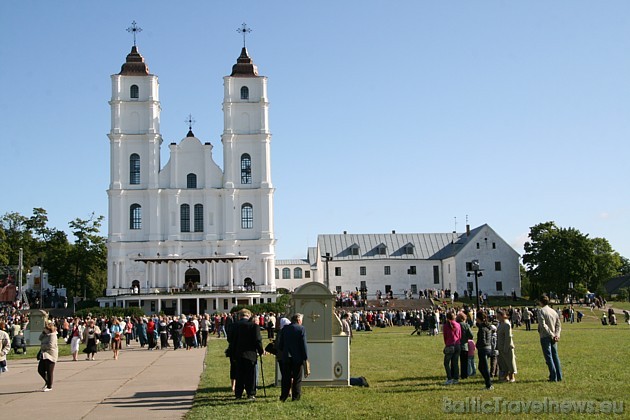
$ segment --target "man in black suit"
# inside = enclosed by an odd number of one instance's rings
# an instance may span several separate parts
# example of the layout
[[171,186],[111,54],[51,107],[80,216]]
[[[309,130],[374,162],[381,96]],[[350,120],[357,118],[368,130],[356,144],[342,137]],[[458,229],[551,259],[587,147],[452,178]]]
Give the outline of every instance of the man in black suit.
[[256,379],[255,374],[258,355],[262,355],[264,351],[262,344],[262,339],[259,326],[249,320],[252,315],[250,311],[246,309],[242,309],[238,314],[239,319],[229,330],[228,339],[231,356],[235,359],[237,371],[235,389],[235,395],[237,399],[241,399],[244,391],[245,391],[249,400],[255,400],[256,390]]
[[310,373],[308,363],[306,334],[305,329],[302,325],[303,315],[298,313],[292,316],[290,325],[285,326],[279,336],[278,350],[282,355],[281,359],[282,363],[281,370],[282,376],[280,401],[285,402],[291,392],[293,401],[299,400],[301,396],[302,373],[304,369],[306,377]]

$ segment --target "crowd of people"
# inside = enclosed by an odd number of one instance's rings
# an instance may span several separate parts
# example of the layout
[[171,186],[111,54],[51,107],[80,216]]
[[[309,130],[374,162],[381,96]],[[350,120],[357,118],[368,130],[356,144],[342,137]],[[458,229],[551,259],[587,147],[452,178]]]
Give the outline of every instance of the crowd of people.
[[[197,315],[125,317],[88,316],[84,318],[50,318],[39,338],[41,342],[38,370],[45,383],[43,391],[51,391],[53,384],[54,369],[58,354],[58,339],[70,345],[73,361],[78,361],[81,343],[86,360],[94,360],[102,351],[111,351],[111,357],[116,361],[120,356],[120,350],[136,343],[150,351],[169,348],[190,350],[207,346],[209,337],[226,338],[228,346],[226,353],[230,361],[230,380],[235,397],[255,400],[258,383],[258,368],[262,369],[262,354],[274,353],[282,375],[281,401],[300,399],[302,378],[310,373],[307,354],[306,333],[302,323],[302,315],[296,314],[291,320],[274,313],[253,314],[246,309],[236,313],[221,313]],[[362,308],[343,306],[336,308],[343,330],[352,340],[353,332],[401,326],[413,326],[412,335],[444,336],[443,361],[446,377],[445,385],[453,385],[479,373],[484,377],[484,389],[493,389],[496,381],[511,383],[516,381],[517,369],[513,330],[522,327],[529,331],[534,323],[539,333],[542,353],[549,370],[549,381],[562,381],[562,371],[557,349],[563,323],[581,322],[583,313],[572,305],[551,309],[547,296],[541,296],[538,307],[512,307],[503,308],[483,307],[477,311],[469,306],[440,305],[425,309],[406,310],[402,309],[367,310]],[[12,305],[3,305],[0,309],[0,373],[7,370],[6,355],[11,349],[17,353],[27,351],[23,331],[29,323],[28,315]],[[617,324],[614,311],[611,307],[603,316],[611,323]],[[263,349],[262,335],[264,331],[271,343]],[[624,323],[630,323],[630,314],[624,310]],[[476,337],[472,332],[476,326]]]

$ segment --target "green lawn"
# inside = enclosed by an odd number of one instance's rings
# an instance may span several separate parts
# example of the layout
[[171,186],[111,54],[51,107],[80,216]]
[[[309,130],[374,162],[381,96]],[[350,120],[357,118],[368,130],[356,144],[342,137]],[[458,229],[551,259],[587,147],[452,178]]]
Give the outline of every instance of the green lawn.
[[[444,417],[444,398],[455,400],[478,397],[486,401],[496,397],[512,401],[543,401],[547,398],[559,401],[623,401],[627,404],[627,381],[630,376],[630,365],[627,361],[630,332],[629,326],[603,327],[596,316],[587,311],[584,323],[565,324],[560,345],[560,354],[565,380],[561,383],[546,383],[548,373],[540,348],[537,332],[517,329],[514,335],[518,369],[517,382],[512,384],[495,384],[495,391],[484,391],[480,375],[449,387],[442,385],[445,380],[442,362],[442,337],[410,336],[411,327],[395,327],[367,333],[356,333],[351,350],[351,376],[365,376],[370,384],[370,388],[317,388],[305,387],[301,402],[278,402],[279,388],[267,388],[267,399],[260,390],[257,402],[235,401],[229,387],[229,364],[223,353],[226,344],[225,340],[212,340],[208,348],[206,364],[192,410],[186,419],[227,418],[293,419],[318,418],[353,419],[357,418],[378,419],[434,418]],[[267,385],[273,382],[273,357],[265,356],[265,378]],[[630,412],[630,406],[624,406],[625,412]],[[576,418],[575,413],[563,418]],[[562,418],[558,414],[546,418]],[[481,413],[466,416],[481,417]],[[515,417],[503,414],[496,417]]]
[[607,302],[607,306],[611,306],[616,309],[627,310],[629,310],[630,312],[630,302],[624,302],[610,301],[612,302]]
[[[7,356],[7,360],[15,360],[24,359],[35,358],[40,348],[39,344],[32,346],[27,346],[27,354],[15,354],[12,350]],[[58,349],[58,353],[59,357],[64,356],[71,356],[70,346],[61,340],[59,340]],[[80,353],[83,349],[85,345],[80,345]]]

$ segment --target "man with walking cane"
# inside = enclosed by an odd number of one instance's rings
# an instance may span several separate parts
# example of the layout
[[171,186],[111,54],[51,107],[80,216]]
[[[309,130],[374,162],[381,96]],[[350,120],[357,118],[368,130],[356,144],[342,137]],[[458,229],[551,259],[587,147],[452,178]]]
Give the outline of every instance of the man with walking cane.
[[291,390],[292,400],[297,402],[301,397],[301,391],[302,373],[306,378],[310,374],[310,370],[307,353],[307,344],[305,328],[302,325],[303,315],[298,313],[291,317],[291,324],[284,327],[279,335],[278,352],[282,355],[281,360],[281,370],[282,376],[280,401],[284,402],[288,397]]
[[266,392],[266,388],[264,376],[263,360],[262,355],[259,355],[261,372],[262,381],[263,389],[263,393],[265,398],[267,397]]
[[236,371],[235,398],[241,399],[245,390],[248,400],[255,401],[256,390],[255,379],[257,356],[263,354],[262,339],[259,327],[254,323],[249,321],[252,315],[250,311],[246,309],[242,309],[238,314],[239,320],[232,327],[228,336],[228,340],[231,356],[236,360]]

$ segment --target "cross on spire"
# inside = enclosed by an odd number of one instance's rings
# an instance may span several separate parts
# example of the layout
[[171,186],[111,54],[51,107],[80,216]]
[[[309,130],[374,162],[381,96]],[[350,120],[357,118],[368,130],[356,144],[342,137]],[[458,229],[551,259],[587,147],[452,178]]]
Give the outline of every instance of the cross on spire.
[[137,24],[135,20],[133,22],[132,20],[131,26],[126,29],[126,31],[133,34],[134,46],[135,48],[136,44],[136,34],[142,31],[142,27],[141,29]]
[[240,28],[237,28],[237,32],[242,34],[243,38],[243,46],[245,49],[246,45],[246,36],[247,34],[252,32],[252,30],[245,24],[247,23],[243,23]]
[[192,129],[192,127],[196,122],[190,113],[186,121],[185,122],[188,124],[189,130],[190,132]]

